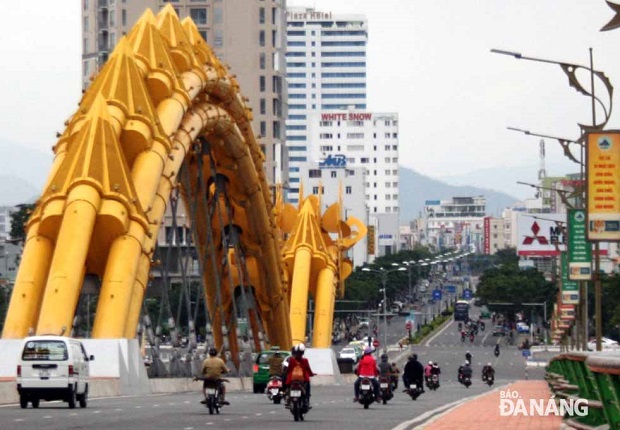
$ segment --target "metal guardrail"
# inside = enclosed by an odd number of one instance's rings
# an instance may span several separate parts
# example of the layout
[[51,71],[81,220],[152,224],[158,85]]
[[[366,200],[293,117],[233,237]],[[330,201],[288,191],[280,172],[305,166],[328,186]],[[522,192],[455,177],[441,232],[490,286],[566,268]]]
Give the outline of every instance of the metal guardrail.
[[595,429],[599,430],[620,428],[620,354],[612,352],[589,353],[585,352],[570,352],[554,357],[547,366],[546,379],[557,400],[567,400],[588,399],[588,413],[584,416],[565,416],[564,421],[567,427],[584,430]]

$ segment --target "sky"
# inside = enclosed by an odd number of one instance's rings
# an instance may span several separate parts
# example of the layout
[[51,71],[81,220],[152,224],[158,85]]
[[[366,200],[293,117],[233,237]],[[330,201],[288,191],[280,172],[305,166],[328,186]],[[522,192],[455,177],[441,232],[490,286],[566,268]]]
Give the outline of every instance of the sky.
[[[589,66],[589,48],[593,48],[594,69],[604,71],[613,84],[620,85],[620,30],[599,32],[615,13],[602,0],[382,0],[287,0],[288,6],[310,6],[322,11],[364,13],[369,21],[368,68],[368,108],[375,112],[398,112],[400,120],[399,140],[401,164],[434,178],[461,174],[488,167],[506,169],[539,164],[538,138],[507,130],[510,125],[537,133],[574,139],[579,136],[578,122],[589,124],[591,120],[591,101],[569,87],[566,77],[557,65],[527,61],[490,53],[492,48],[521,52],[522,55]],[[3,59],[0,71],[0,145],[18,145],[49,153],[64,122],[75,112],[81,93],[81,37],[79,1],[31,0],[14,4],[0,13],[0,50]],[[559,174],[574,170],[576,165],[565,160],[556,141],[546,139],[546,164],[565,170],[548,173]],[[606,128],[620,129],[620,114],[617,108]],[[522,179],[527,182],[535,182],[536,177]]]

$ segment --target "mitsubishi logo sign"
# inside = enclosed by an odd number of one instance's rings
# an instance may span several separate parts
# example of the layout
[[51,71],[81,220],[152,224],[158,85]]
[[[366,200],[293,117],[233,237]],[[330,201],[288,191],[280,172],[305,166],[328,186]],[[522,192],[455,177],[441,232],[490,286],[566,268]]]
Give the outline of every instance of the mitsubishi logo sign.
[[517,248],[517,252],[519,256],[554,256],[565,250],[567,237],[566,228],[566,213],[546,213],[538,215],[524,213],[518,214],[517,223],[517,236],[516,240]]
[[531,231],[532,231],[534,235],[532,236],[525,236],[524,240],[523,241],[523,245],[530,245],[534,242],[536,241],[540,244],[543,245],[547,245],[550,243],[549,242],[545,236],[539,236],[538,234],[540,230],[538,223],[535,220],[531,227]]

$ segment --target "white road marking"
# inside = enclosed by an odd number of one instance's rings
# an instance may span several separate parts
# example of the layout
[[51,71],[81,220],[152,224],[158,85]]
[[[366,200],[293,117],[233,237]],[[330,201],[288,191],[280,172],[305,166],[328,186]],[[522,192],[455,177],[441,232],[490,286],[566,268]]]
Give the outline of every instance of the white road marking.
[[54,417],[50,415],[49,415],[45,416],[44,415],[43,419],[50,419]]
[[68,415],[72,416],[76,416],[79,414],[75,413],[72,413]]
[[270,414],[274,414],[277,412],[275,411],[270,411]]
[[21,418],[16,419],[13,421],[17,422],[21,422],[25,420]]
[[190,402],[189,401],[185,401],[184,404],[189,404]]
[[114,410],[117,412],[121,412],[123,409],[118,408]]
[[98,414],[102,411],[96,410],[98,411],[93,411],[94,414]]
[[185,430],[193,430],[193,427],[187,427],[185,428],[183,429]]
[[136,409],[140,409],[142,407],[140,406],[135,406]]
[[257,413],[254,415],[259,416],[263,415],[261,414],[263,413]]

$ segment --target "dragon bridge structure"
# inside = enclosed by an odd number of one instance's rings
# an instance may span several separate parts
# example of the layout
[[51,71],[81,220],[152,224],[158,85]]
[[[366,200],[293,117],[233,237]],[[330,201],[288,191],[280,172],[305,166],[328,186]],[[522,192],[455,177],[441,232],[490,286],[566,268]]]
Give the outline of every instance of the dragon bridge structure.
[[298,208],[285,203],[277,186],[272,194],[263,169],[264,156],[251,126],[252,114],[235,78],[215,56],[189,17],[181,22],[169,4],[156,16],[148,9],[129,33],[121,40],[80,101],[78,111],[65,123],[66,127],[53,148],[55,156],[46,185],[26,226],[26,239],[2,334],[5,339],[23,338],[29,334],[62,334],[72,327],[86,278],[95,278],[100,285],[91,338],[134,338],[143,313],[143,303],[153,278],[159,234],[167,210],[181,203],[187,215],[199,268],[200,289],[210,324],[211,340],[220,351],[228,350],[237,365],[239,353],[238,318],[245,317],[255,350],[272,345],[287,347],[306,338],[309,293],[315,298],[313,346],[323,348],[330,346],[335,299],[344,292],[344,279],[353,271],[345,252],[366,235],[366,226],[356,218],[341,219],[342,202],[334,203],[322,214],[319,196],[301,197]]

